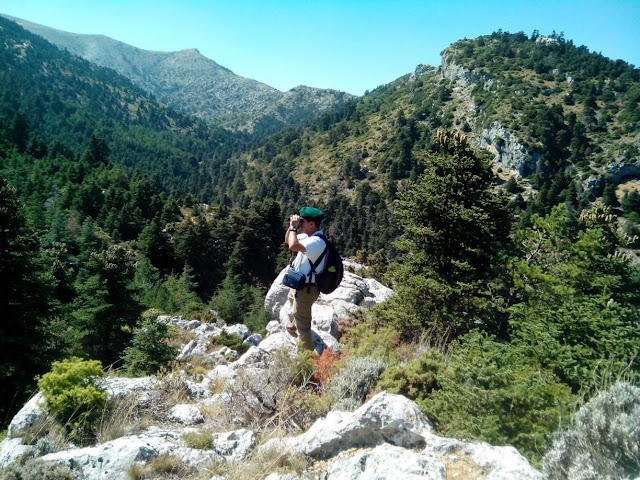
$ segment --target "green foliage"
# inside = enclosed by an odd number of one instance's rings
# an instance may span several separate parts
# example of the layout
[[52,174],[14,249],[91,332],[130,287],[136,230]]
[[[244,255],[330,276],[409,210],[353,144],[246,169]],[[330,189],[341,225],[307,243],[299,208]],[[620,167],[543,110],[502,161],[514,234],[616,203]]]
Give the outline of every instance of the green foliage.
[[485,283],[492,274],[491,266],[502,244],[507,242],[510,224],[506,198],[493,192],[493,177],[488,159],[472,150],[466,138],[452,132],[439,133],[438,141],[442,152],[428,154],[425,171],[414,185],[401,195],[397,203],[397,216],[405,231],[396,246],[405,254],[392,271],[397,294],[378,310],[377,315],[407,332],[428,328],[434,328],[457,335],[469,330],[478,320],[484,321],[487,313]]
[[[565,205],[560,205],[544,218],[534,216],[532,228],[518,232],[518,238],[522,251],[520,257],[513,262],[513,287],[509,295],[513,304],[510,309],[514,342],[525,347],[540,364],[550,369],[576,392],[588,381],[596,366],[610,357],[621,367],[635,355],[640,337],[638,310],[640,299],[638,295],[638,270],[623,256],[616,254],[616,249],[622,242],[615,220],[606,210],[593,209],[584,212],[576,225]],[[636,372],[639,366],[633,361],[633,368]]]
[[166,342],[171,338],[171,333],[167,324],[158,321],[154,319],[150,319],[143,322],[133,337],[131,346],[126,348],[124,353],[125,367],[128,373],[135,376],[148,375],[152,375],[167,367],[167,363],[175,359],[177,352],[177,348],[170,345]]
[[242,288],[239,282],[228,276],[223,282],[220,288],[212,298],[208,306],[215,311],[229,324],[240,323],[242,318],[241,293]]
[[334,409],[344,411],[352,411],[358,408],[365,400],[367,396],[374,387],[380,376],[387,366],[387,362],[369,357],[348,357],[335,375],[330,379],[327,389],[328,393],[332,398],[335,403]]
[[76,357],[52,363],[52,372],[44,374],[38,381],[38,385],[43,395],[45,409],[61,423],[63,424],[72,438],[82,441],[90,434],[101,412],[106,406],[107,393],[100,387],[99,382],[104,375],[100,362],[95,360],[83,360]]
[[573,400],[570,389],[556,378],[551,372],[542,370],[528,359],[525,352],[481,334],[473,333],[462,337],[455,346],[447,369],[435,379],[441,387],[417,402],[422,409],[436,424],[439,432],[444,435],[480,439],[496,445],[511,444],[532,461],[539,458],[539,451],[545,444],[547,436],[557,428],[561,419],[569,413]]
[[238,277],[233,278],[229,276],[222,283],[219,290],[213,296],[209,304],[209,308],[213,310],[229,324],[243,323],[253,332],[259,332],[264,330],[271,317],[264,309],[264,292],[260,289],[248,284],[242,284]]
[[306,384],[315,372],[316,368],[314,361],[314,352],[309,350],[300,348],[297,351],[295,356],[290,361],[289,375],[291,375],[292,381],[295,385],[302,386]]
[[607,181],[604,188],[602,197],[602,201],[604,205],[612,208],[616,208],[620,206],[620,203],[616,195],[616,185],[611,181]]
[[637,248],[640,246],[640,215],[634,211],[624,216],[624,220],[623,229],[625,233],[630,239],[630,246]]
[[229,333],[223,330],[218,336],[212,337],[211,342],[211,346],[225,346],[231,349],[236,351],[240,356],[244,353],[249,349],[250,345],[244,344],[242,338],[235,334]]
[[50,315],[50,295],[44,270],[37,256],[38,242],[34,232],[27,225],[21,211],[16,190],[0,177],[0,310],[2,314],[0,325],[0,380],[3,386],[0,396],[0,412],[4,412],[3,423],[14,413],[10,406],[18,399],[14,408],[28,396],[28,386],[33,386],[33,376],[43,372],[52,352],[48,352],[47,337],[50,333],[47,320]]
[[578,410],[569,429],[558,433],[551,447],[544,457],[542,465],[544,473],[549,480],[559,480],[572,478],[589,479],[607,479],[636,478],[640,472],[640,455],[638,448],[640,441],[640,388],[627,383],[621,382],[592,398]]
[[264,291],[252,286],[245,286],[243,290],[245,293],[247,300],[246,312],[243,318],[242,323],[248,327],[251,332],[266,335],[266,326],[272,319],[271,314],[265,311],[264,304],[264,299],[265,295]]
[[440,388],[438,381],[446,366],[444,357],[440,351],[434,349],[430,349],[419,357],[404,365],[402,364],[392,365],[383,372],[376,387],[377,390],[385,390],[392,393],[400,394],[414,400],[417,399],[423,399],[430,395],[433,391]]
[[345,344],[348,354],[355,357],[365,357],[367,356],[387,362],[391,362],[396,356],[396,350],[399,345],[401,334],[399,330],[391,326],[377,326],[374,321],[366,321],[358,324],[346,332],[341,341]]
[[136,301],[131,282],[134,276],[134,254],[121,245],[113,245],[106,250],[92,254],[87,265],[89,277],[78,287],[79,294],[75,301],[76,309],[73,314],[75,323],[78,329],[83,332],[83,349],[91,356],[100,360],[106,364],[110,364],[119,360],[122,353],[132,336],[132,330],[138,323],[143,307]]
[[150,300],[149,305],[153,306],[163,311],[182,315],[187,318],[195,318],[201,315],[207,308],[195,291],[197,286],[193,280],[192,270],[189,265],[185,265],[181,275],[171,275],[160,285],[155,288],[155,297]]
[[640,215],[640,191],[634,190],[625,194],[622,200],[621,205],[625,213],[635,213]]

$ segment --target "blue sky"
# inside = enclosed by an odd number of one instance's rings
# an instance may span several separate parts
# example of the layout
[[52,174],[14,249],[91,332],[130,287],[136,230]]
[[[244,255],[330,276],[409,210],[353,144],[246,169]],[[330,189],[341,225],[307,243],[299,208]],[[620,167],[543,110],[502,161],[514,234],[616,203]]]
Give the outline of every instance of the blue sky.
[[360,95],[414,70],[418,64],[440,65],[440,51],[460,38],[474,38],[500,29],[511,32],[523,31],[529,36],[535,28],[542,34],[562,32],[577,45],[586,45],[590,50],[640,66],[640,0],[580,1],[545,0],[529,1],[400,0],[394,1],[325,1],[173,0],[0,0],[0,12],[69,32],[102,34],[143,49],[165,51],[193,48],[239,75],[257,80],[284,91],[298,85],[337,89]]

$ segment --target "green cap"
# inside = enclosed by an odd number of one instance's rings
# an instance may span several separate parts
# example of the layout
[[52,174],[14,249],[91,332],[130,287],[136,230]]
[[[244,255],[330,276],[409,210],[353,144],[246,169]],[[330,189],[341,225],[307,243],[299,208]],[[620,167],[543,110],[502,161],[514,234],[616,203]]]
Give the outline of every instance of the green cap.
[[320,210],[316,208],[312,207],[302,207],[299,212],[301,217],[307,220],[316,221],[321,221],[324,217],[324,213]]

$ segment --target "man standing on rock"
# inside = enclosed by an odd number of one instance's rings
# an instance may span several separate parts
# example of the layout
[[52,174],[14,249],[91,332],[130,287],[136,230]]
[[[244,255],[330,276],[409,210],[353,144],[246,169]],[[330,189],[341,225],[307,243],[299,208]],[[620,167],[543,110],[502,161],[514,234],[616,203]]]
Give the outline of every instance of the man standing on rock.
[[[305,349],[314,350],[311,332],[311,312],[312,306],[319,296],[319,291],[315,283],[315,275],[312,271],[310,262],[315,263],[323,253],[326,247],[324,240],[318,235],[324,234],[320,229],[320,223],[325,215],[321,210],[311,207],[304,207],[299,210],[299,215],[291,215],[289,219],[289,227],[285,235],[285,241],[292,252],[298,252],[292,264],[292,269],[306,276],[305,286],[300,290],[291,289],[288,297],[292,310],[292,314],[286,326],[287,330],[294,335],[297,330],[299,340]],[[315,273],[322,273],[323,265],[315,267]]]

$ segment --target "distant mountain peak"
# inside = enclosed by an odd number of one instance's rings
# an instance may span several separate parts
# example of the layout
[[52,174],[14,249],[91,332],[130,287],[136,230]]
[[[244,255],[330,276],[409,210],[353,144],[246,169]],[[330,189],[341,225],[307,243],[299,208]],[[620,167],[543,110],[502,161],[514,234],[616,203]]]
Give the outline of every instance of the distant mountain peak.
[[192,48],[188,49],[184,49],[179,51],[178,53],[201,55],[202,55],[198,49],[196,48]]
[[253,131],[258,123],[265,134],[273,133],[286,124],[296,124],[335,107],[354,96],[345,93],[302,86],[296,87],[295,91],[298,95],[282,92],[261,82],[236,75],[229,69],[202,55],[196,47],[173,52],[149,51],[132,46],[103,35],[74,34],[5,15],[9,19],[63,49],[101,66],[113,69],[162,101],[175,108],[233,130]]

